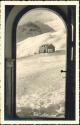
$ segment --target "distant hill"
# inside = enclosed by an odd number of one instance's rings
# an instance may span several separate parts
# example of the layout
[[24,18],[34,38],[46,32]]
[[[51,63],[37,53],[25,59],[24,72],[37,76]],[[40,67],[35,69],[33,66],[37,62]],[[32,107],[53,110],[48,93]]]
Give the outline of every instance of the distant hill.
[[[66,34],[65,33],[61,33],[60,31],[58,32],[50,32],[42,34],[32,37],[30,37],[22,41],[17,43],[17,58],[19,58],[27,56],[34,55],[36,52],[36,54],[39,53],[39,47],[44,44],[51,44],[55,46],[55,50],[65,50],[66,48]],[[57,51],[57,55],[59,52],[60,51]]]
[[36,23],[30,22],[29,22],[26,24],[18,26],[17,31],[17,42],[23,41],[24,40],[30,37],[36,36],[44,33],[50,32],[54,32],[55,30],[48,25],[40,22],[38,21],[34,22]]

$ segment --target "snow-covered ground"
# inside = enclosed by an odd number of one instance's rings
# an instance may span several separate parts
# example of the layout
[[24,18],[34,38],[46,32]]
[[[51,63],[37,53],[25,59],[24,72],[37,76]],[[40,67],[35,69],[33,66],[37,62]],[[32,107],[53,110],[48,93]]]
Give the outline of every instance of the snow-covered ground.
[[49,116],[56,117],[64,117],[65,109],[65,74],[60,72],[62,69],[65,70],[65,54],[55,52],[54,54],[38,54],[33,56],[21,58],[17,59],[17,97],[17,114],[22,117],[26,116],[27,115],[42,116],[46,116],[51,117]]
[[46,43],[51,44],[53,44],[54,45],[56,50],[64,50],[66,47],[66,35],[67,34],[63,33],[63,31],[60,31],[56,32],[55,33],[53,32],[45,33],[34,37],[30,37],[18,43],[17,44],[17,58],[20,58],[26,56],[34,55],[34,53],[38,53],[39,51],[39,47],[43,44],[48,44]]

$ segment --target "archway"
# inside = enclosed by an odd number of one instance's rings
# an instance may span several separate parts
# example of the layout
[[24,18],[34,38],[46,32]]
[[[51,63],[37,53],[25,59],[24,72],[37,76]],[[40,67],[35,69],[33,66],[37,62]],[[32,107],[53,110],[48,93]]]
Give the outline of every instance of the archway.
[[[17,33],[16,46],[16,110],[17,114],[19,117],[23,117],[31,115],[31,116],[46,117],[61,118],[59,117],[65,118],[65,98],[66,88],[65,90],[66,84],[66,73],[61,73],[61,70],[66,70],[66,65],[67,59],[66,61],[67,49],[67,27],[65,23],[58,13],[49,9],[43,8],[36,8],[38,9],[33,9],[24,14],[18,23],[17,28],[16,35]],[[46,53],[46,47],[51,45],[51,44],[55,46],[55,52],[52,51],[50,47],[48,51],[51,53]],[[44,49],[41,55],[39,52],[39,48],[42,44],[43,45]]]

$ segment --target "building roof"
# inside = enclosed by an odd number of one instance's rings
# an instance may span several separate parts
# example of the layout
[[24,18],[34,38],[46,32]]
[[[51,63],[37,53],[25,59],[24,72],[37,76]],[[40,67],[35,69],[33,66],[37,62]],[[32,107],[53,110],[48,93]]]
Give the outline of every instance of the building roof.
[[51,44],[44,44],[39,47],[45,47],[46,46],[50,49],[56,48],[55,47],[55,46]]
[[51,49],[55,48],[54,45],[50,44],[49,44],[48,48]]

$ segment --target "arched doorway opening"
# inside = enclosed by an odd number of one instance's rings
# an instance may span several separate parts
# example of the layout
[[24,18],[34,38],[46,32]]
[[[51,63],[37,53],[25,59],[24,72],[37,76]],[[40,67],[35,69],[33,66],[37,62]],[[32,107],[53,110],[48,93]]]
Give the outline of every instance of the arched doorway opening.
[[[66,71],[66,65],[67,59],[66,61],[67,49],[67,28],[66,24],[63,20],[59,15],[58,13],[49,9],[43,8],[37,8],[31,10],[24,14],[18,23],[17,28],[16,35],[17,33],[16,46],[16,111],[18,116],[20,117],[33,116],[42,117],[46,117],[61,118],[59,117],[65,118],[65,107],[66,79],[66,73],[61,73],[61,69],[62,70]],[[39,53],[39,49],[41,45],[42,45],[44,50]],[[53,46],[55,46],[55,51],[53,51]],[[48,51],[45,50],[48,48]]]

